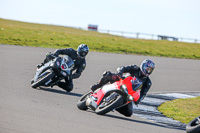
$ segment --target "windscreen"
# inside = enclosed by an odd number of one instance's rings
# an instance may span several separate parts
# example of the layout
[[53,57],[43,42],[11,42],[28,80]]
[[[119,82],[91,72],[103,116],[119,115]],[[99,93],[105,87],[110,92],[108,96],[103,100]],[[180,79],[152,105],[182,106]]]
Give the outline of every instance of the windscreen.
[[63,55],[64,61],[67,65],[68,67],[69,68],[73,68],[74,66],[74,62],[69,56],[65,55],[64,57]]
[[137,91],[137,90],[141,89],[142,85],[142,81],[137,78],[134,78],[131,80],[133,91]]

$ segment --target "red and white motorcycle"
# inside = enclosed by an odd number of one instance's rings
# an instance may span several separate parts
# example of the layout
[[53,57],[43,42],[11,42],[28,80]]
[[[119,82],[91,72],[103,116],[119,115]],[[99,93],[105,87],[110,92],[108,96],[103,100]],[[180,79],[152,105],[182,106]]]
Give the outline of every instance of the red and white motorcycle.
[[111,84],[107,84],[103,86],[104,87],[98,89],[94,92],[90,92],[92,91],[86,93],[79,99],[77,103],[77,106],[80,110],[84,110],[91,109],[97,113],[97,114],[102,115],[107,113],[113,110],[113,109],[117,109],[133,101],[135,102],[139,100],[140,96],[140,90],[142,86],[142,80],[141,82],[139,78],[129,76],[124,79],[120,78],[120,80],[115,82]]

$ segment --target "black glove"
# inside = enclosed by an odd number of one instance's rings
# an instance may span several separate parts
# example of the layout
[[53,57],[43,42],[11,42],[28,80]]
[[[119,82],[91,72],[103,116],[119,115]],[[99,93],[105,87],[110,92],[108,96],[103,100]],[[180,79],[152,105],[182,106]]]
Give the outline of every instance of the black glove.
[[117,73],[117,75],[120,79],[121,77],[122,79],[123,73]]
[[52,53],[51,52],[47,52],[46,55],[47,56],[51,55]]
[[54,59],[55,57],[51,52],[47,52],[49,53],[46,53],[46,59],[49,61]]
[[138,105],[140,102],[140,100],[139,100],[135,102],[134,101],[135,105]]

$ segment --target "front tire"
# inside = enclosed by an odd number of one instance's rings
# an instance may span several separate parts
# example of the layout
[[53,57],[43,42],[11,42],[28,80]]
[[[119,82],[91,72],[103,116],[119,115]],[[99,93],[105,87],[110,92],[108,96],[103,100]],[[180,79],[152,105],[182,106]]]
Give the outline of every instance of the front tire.
[[[108,97],[104,97],[102,100],[103,102],[98,106],[96,110],[95,109],[96,114],[101,115],[103,115],[109,112],[115,108],[123,104],[123,96],[119,95],[116,95],[118,96],[109,103],[107,103],[107,106],[104,100],[105,99]],[[110,94],[113,95],[113,94],[114,93]],[[106,105],[103,105],[104,104]]]
[[198,119],[200,119],[200,116],[196,118],[189,122],[189,123],[186,127],[186,132],[189,133],[200,133],[200,120],[198,123]]
[[91,93],[91,91],[88,92],[82,95],[80,99],[79,99],[77,103],[77,107],[81,110],[87,110],[88,108],[86,105],[86,101],[87,95],[88,97]]
[[43,85],[48,81],[55,76],[55,73],[51,72],[49,73],[48,73],[42,77],[37,80],[37,81],[32,83],[31,86],[32,84],[32,88],[36,88]]

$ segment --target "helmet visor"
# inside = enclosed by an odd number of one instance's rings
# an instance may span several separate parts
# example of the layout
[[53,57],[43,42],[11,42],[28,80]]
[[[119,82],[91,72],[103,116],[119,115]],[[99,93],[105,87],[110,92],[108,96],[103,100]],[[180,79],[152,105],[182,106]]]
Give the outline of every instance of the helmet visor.
[[149,65],[144,65],[143,68],[144,72],[149,75],[153,72],[153,68],[148,66]]
[[86,56],[88,52],[82,51],[80,52],[78,52],[78,56],[81,58],[85,58],[85,56]]
[[146,72],[147,74],[151,74],[153,71],[154,70],[150,67],[146,67]]

